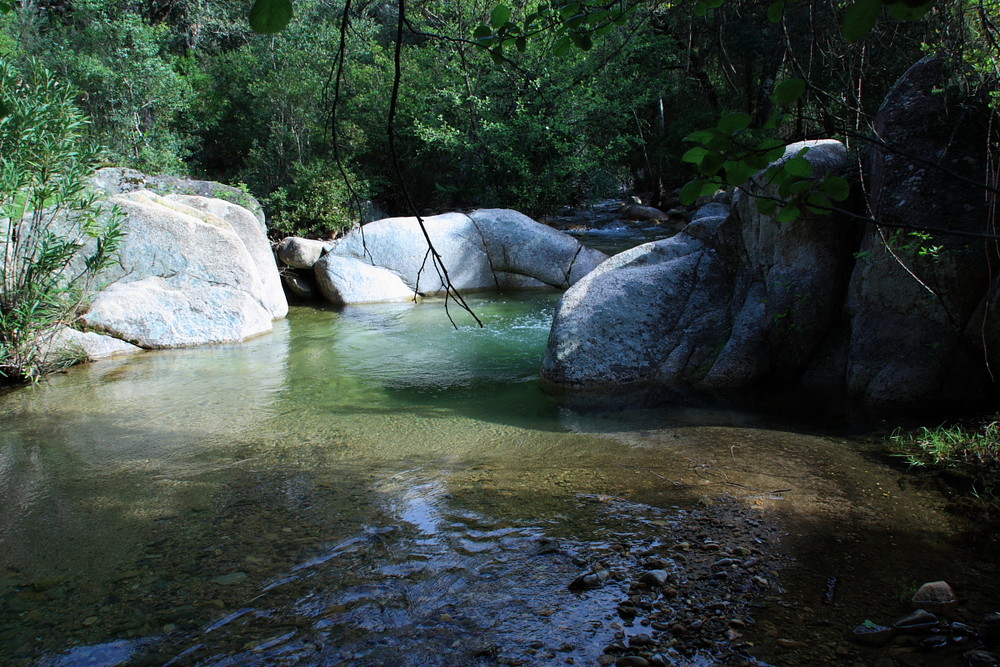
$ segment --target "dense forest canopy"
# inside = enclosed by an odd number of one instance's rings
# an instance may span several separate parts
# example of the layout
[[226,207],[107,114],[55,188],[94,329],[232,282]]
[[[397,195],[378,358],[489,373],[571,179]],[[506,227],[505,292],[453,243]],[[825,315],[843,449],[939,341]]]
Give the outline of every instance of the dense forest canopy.
[[[477,206],[505,206],[536,214],[627,191],[646,192],[654,202],[696,175],[695,165],[680,160],[692,145],[684,138],[737,112],[745,139],[839,137],[854,145],[869,133],[871,116],[898,74],[929,51],[949,56],[955,82],[945,94],[980,95],[997,76],[1000,10],[995,0],[952,0],[888,5],[832,0],[760,3],[750,0],[583,3],[582,20],[562,12],[548,29],[522,30],[547,4],[479,1],[416,0],[407,4],[402,27],[398,3],[295,0],[292,22],[272,36],[252,32],[246,0],[24,0],[0,18],[0,56],[15,63],[33,57],[82,92],[78,102],[92,119],[91,133],[107,150],[107,163],[153,172],[196,176],[243,184],[266,202],[276,231],[325,236],[353,222],[352,198],[370,199],[388,213],[405,213],[401,190],[393,172],[386,125],[393,94],[396,44],[401,40],[401,84],[393,127],[405,186],[422,213]],[[780,124],[774,123],[775,87],[787,79],[801,79],[806,86],[792,97]],[[878,23],[846,40],[840,28],[858,5]],[[923,17],[905,15],[915,3]],[[587,11],[605,12],[590,22]]]

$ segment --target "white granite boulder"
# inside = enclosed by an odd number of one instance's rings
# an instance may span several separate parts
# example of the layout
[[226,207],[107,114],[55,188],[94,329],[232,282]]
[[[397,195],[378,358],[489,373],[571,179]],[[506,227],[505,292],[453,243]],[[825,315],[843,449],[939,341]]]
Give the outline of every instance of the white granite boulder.
[[[410,296],[441,294],[447,289],[442,264],[454,288],[464,291],[535,288],[567,288],[607,258],[603,253],[587,248],[570,236],[540,224],[515,211],[503,209],[484,209],[467,214],[451,213],[425,218],[423,230],[416,218],[390,218],[373,222],[353,231],[336,243],[315,267],[320,290],[327,299],[335,303],[351,303],[400,300],[400,284],[405,285]],[[348,268],[364,266],[378,270],[350,275]],[[431,241],[442,262],[436,263],[429,250],[427,238]],[[354,264],[343,262],[344,258],[354,260]]]
[[227,202],[192,196],[160,196],[146,190],[115,195],[109,200],[124,212],[124,236],[117,264],[99,275],[95,284],[104,286],[93,298],[87,312],[81,318],[86,327],[147,348],[165,348],[210,343],[233,342],[271,330],[271,321],[287,313],[287,304],[279,285],[276,265],[270,253],[264,231],[252,215]]

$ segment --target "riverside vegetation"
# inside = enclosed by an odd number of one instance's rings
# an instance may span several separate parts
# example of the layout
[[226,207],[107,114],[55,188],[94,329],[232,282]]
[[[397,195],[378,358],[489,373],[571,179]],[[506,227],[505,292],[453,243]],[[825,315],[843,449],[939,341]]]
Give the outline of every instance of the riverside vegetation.
[[[511,206],[538,214],[630,189],[659,205],[693,177],[696,185],[680,192],[685,201],[723,185],[737,186],[788,141],[821,135],[844,138],[858,163],[872,140],[869,126],[876,106],[901,72],[927,50],[944,54],[949,81],[936,94],[973,103],[996,94],[997,10],[995,3],[925,2],[911,13],[895,2],[880,22],[881,3],[775,3],[765,10],[750,2],[633,3],[599,16],[594,2],[552,5],[552,28],[529,36],[534,14],[525,8],[476,3],[426,2],[395,13],[380,4],[297,3],[295,19],[278,36],[256,36],[246,27],[244,3],[145,5],[91,0],[77,3],[22,4],[0,16],[0,52],[4,69],[0,108],[1,204],[6,225],[0,320],[0,372],[12,379],[34,379],[51,367],[43,345],[57,324],[72,324],[95,275],[111,261],[121,237],[116,214],[86,188],[98,157],[88,146],[103,143],[105,164],[239,182],[266,204],[274,234],[331,238],[352,226],[365,199],[387,210],[435,211],[479,205]],[[925,430],[907,445],[911,463],[976,465],[975,494],[991,496],[996,469],[995,423],[972,440],[960,429]],[[800,204],[769,206],[780,222],[792,223],[801,210],[819,214],[850,203],[844,178],[809,189],[807,161],[792,157],[779,194]],[[932,233],[902,225],[903,241],[931,262],[939,247]],[[839,23],[845,12],[863,31],[844,25],[848,40],[822,27]],[[386,156],[405,155],[398,175]],[[992,208],[997,184],[983,183]],[[988,219],[978,233],[996,241]],[[981,138],[992,152],[994,135]]]

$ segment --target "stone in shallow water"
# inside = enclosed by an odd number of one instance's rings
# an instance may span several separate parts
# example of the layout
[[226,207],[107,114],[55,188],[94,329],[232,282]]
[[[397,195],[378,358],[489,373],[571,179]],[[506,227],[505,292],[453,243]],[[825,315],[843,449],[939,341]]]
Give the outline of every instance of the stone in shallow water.
[[996,667],[998,663],[997,657],[993,654],[982,650],[971,650],[962,655],[966,660],[969,667]]
[[854,628],[851,633],[851,638],[854,642],[865,645],[874,646],[885,644],[891,637],[893,633],[893,628],[875,623],[871,621],[866,621]]
[[923,609],[917,609],[912,613],[897,620],[894,624],[895,628],[906,631],[922,630],[936,626],[938,622],[938,618],[934,614],[930,613]]
[[957,598],[952,588],[944,581],[935,581],[923,584],[911,598],[911,602],[915,608],[939,608],[954,604]]
[[570,590],[594,589],[599,588],[608,580],[609,574],[608,570],[604,569],[595,569],[575,579],[569,585]]
[[246,572],[238,571],[223,575],[211,579],[210,582],[221,585],[229,585],[240,582],[247,577]]
[[983,643],[989,646],[1000,646],[1000,614],[995,613],[984,616],[978,628],[977,636]]
[[669,578],[669,573],[662,569],[657,569],[653,570],[650,570],[641,575],[639,581],[649,586],[663,587],[667,582]]

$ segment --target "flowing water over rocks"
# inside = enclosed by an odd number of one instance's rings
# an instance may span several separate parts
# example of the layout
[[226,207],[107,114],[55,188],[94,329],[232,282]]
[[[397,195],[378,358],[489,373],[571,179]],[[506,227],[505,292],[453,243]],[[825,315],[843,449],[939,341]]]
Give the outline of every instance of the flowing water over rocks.
[[851,641],[851,631],[865,620],[888,626],[912,611],[908,599],[922,582],[947,580],[959,598],[954,609],[932,613],[976,628],[983,614],[1000,609],[994,553],[978,552],[961,540],[964,522],[947,511],[948,499],[886,464],[878,450],[816,429],[808,421],[677,402],[657,405],[599,397],[574,401],[545,392],[536,375],[556,294],[473,298],[484,330],[452,311],[458,327],[452,328],[439,301],[326,310],[296,309],[275,333],[240,345],[154,353],[74,369],[39,386],[0,395],[0,663],[15,665],[338,665],[644,664],[905,665],[968,664],[967,652],[996,653],[976,640],[936,649],[902,632],[878,647]]

